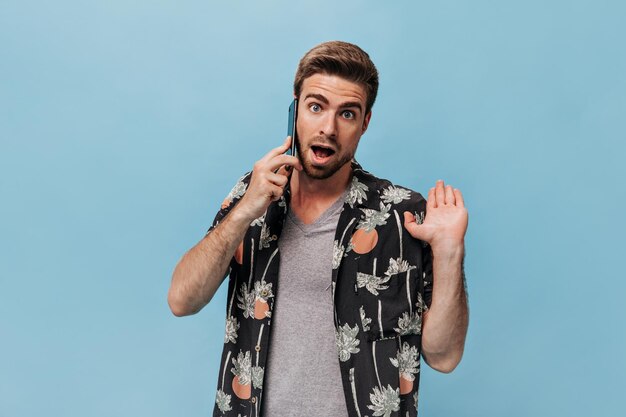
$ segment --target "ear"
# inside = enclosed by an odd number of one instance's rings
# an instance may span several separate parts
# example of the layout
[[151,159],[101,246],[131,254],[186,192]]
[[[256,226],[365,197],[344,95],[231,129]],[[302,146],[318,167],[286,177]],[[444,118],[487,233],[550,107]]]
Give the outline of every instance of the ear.
[[367,129],[372,115],[372,111],[370,110],[365,116],[363,123],[362,129],[362,133],[360,134],[364,134],[365,133]]

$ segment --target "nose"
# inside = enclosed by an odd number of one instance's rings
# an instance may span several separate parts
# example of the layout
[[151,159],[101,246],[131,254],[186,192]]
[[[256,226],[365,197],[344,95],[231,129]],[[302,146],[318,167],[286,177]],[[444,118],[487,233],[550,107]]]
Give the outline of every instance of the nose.
[[337,125],[335,115],[331,112],[327,112],[324,117],[322,123],[320,127],[320,135],[324,136],[335,139],[337,132]]

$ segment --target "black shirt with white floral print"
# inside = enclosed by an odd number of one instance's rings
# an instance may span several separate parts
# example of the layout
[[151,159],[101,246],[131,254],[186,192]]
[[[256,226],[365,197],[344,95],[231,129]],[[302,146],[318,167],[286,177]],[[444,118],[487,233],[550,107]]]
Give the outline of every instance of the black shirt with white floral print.
[[[428,245],[410,236],[403,226],[403,211],[412,212],[420,223],[425,216],[426,200],[418,193],[392,184],[369,173],[354,161],[352,167],[353,174],[337,226],[333,250],[332,269],[328,276],[332,289],[336,342],[348,415],[352,417],[379,416],[417,416],[417,408],[420,366],[422,316],[429,306],[432,289],[432,254]],[[269,206],[265,214],[252,222],[230,265],[226,327],[214,416],[258,417],[261,409],[265,366],[267,362],[274,300],[279,286],[278,277],[280,257],[278,243],[289,202],[289,189],[283,197]],[[222,205],[208,233],[215,228],[246,192],[251,176],[249,172],[239,180]]]

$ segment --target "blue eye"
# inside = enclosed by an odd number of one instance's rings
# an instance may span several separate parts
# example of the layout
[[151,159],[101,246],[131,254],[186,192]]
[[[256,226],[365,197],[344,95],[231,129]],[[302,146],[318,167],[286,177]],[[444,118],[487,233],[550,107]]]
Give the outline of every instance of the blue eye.
[[309,107],[309,108],[311,111],[316,113],[321,111],[321,107],[317,104],[311,104]]
[[354,119],[355,115],[354,116],[354,112],[345,110],[347,111],[345,111],[342,112],[342,117],[344,117],[346,119]]

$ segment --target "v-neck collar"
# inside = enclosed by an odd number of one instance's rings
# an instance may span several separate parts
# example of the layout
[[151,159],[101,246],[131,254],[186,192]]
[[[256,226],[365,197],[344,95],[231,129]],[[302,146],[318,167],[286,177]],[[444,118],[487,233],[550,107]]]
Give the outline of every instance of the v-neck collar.
[[348,189],[346,189],[335,201],[331,206],[330,206],[320,215],[311,223],[307,224],[305,223],[289,208],[287,215],[288,219],[303,232],[307,233],[323,224],[330,218],[341,210],[343,206],[344,202]]

